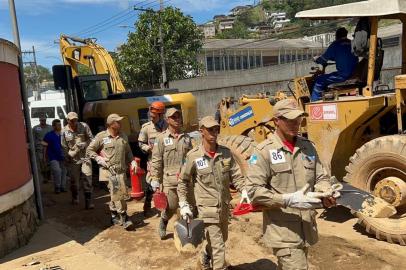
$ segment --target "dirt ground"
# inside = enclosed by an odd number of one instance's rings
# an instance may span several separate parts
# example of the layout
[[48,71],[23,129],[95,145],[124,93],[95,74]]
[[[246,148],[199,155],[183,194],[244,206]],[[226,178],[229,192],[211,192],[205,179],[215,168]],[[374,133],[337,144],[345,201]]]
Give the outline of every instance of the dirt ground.
[[[91,251],[105,258],[124,269],[195,269],[197,254],[179,254],[175,248],[173,240],[173,219],[168,225],[168,238],[160,241],[157,230],[159,218],[156,214],[145,218],[142,213],[142,201],[132,201],[128,203],[128,212],[136,226],[136,231],[126,232],[122,228],[110,226],[108,206],[108,195],[103,189],[96,189],[96,208],[92,210],[83,210],[83,198],[79,206],[71,206],[69,193],[52,194],[51,184],[45,184],[43,188],[43,193],[46,221],[59,231],[78,242]],[[362,228],[357,226],[356,219],[352,217],[348,210],[339,207],[320,214],[318,219],[320,238],[319,243],[312,247],[309,254],[311,269],[386,269],[406,269],[404,265],[406,258],[406,247],[379,241],[365,234]],[[262,224],[262,213],[253,213],[238,219],[232,219],[229,228],[229,239],[227,243],[227,260],[236,270],[269,270],[276,269],[275,258],[272,254],[272,250],[266,247],[261,240]]]

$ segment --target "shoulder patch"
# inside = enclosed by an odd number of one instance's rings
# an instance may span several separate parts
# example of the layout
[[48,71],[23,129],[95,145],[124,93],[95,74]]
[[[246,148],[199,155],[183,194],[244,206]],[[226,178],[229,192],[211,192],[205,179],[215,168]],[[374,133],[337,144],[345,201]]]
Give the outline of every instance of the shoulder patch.
[[252,154],[250,157],[249,161],[247,162],[251,165],[253,165],[257,163],[257,160],[258,158],[256,154]]

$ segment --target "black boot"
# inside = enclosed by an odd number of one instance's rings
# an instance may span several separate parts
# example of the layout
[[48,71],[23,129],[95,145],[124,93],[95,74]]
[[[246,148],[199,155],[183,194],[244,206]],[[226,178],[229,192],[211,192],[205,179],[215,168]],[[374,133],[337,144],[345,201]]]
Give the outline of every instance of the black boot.
[[151,209],[151,204],[153,195],[153,191],[151,186],[147,183],[147,186],[145,190],[145,199],[143,209],[144,216],[146,216],[148,211],[152,210]]
[[90,192],[86,192],[84,193],[85,199],[85,209],[94,209],[94,206],[92,198],[92,193]]
[[134,229],[134,225],[126,213],[121,213],[123,214],[119,214],[120,218],[120,220],[121,224],[125,230],[129,231]]
[[159,230],[159,235],[161,240],[163,240],[164,239],[166,235],[166,231],[168,223],[168,220],[166,220],[162,218],[160,219]]
[[115,211],[111,211],[111,224],[113,225],[117,225],[121,226],[122,225],[120,219],[120,218],[117,212]]

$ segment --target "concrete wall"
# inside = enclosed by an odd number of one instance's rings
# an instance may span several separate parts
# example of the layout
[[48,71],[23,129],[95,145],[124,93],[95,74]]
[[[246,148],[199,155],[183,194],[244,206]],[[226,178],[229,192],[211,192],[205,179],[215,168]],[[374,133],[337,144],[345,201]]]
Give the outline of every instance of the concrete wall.
[[[191,92],[196,96],[198,104],[198,113],[199,117],[215,113],[219,101],[224,97],[233,97],[237,98],[244,94],[253,94],[261,92],[269,92],[272,94],[276,91],[281,90],[288,91],[287,83],[293,78],[309,74],[310,68],[316,65],[311,61],[303,61],[294,63],[266,67],[249,70],[237,71],[219,72],[215,75],[205,76],[184,80],[174,81],[170,83],[170,88],[178,88],[180,91]],[[394,83],[393,76],[400,74],[399,66],[401,65],[401,51],[399,47],[385,48],[384,66],[381,75],[381,79],[382,83],[388,84],[390,88],[394,88]],[[335,67],[331,66],[327,68],[327,72],[333,72]]]
[[310,67],[315,65],[309,61],[286,64],[277,66],[273,66],[244,71],[226,72],[215,75],[171,82],[170,87],[177,88],[181,91],[190,91],[196,96],[198,104],[198,113],[199,117],[215,113],[217,104],[222,98],[232,96],[237,98],[244,94],[252,94],[262,92],[270,92],[271,94],[278,90],[288,90],[287,84],[292,78],[308,74]]

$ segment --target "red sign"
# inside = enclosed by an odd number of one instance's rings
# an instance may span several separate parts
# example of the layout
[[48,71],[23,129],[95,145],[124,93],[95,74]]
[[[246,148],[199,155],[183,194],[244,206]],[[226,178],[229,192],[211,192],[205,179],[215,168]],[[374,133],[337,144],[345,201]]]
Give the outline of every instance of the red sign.
[[338,120],[337,105],[338,104],[322,104],[318,105],[311,105],[309,106],[310,116],[310,120],[320,121],[327,120]]

